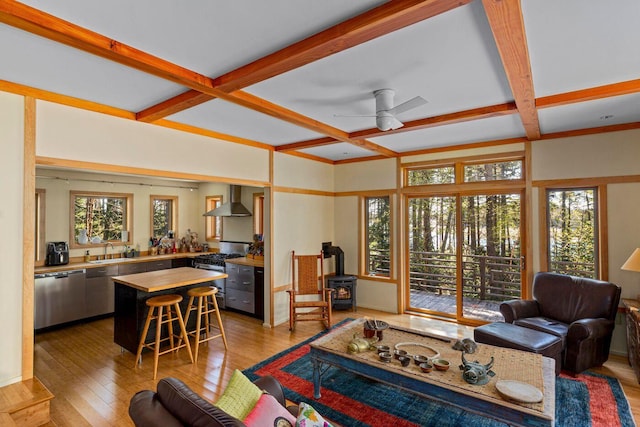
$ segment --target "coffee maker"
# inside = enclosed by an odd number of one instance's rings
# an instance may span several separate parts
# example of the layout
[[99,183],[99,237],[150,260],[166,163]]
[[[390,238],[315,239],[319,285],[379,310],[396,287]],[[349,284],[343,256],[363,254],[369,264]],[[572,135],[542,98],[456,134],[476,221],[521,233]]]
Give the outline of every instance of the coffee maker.
[[49,266],[65,265],[69,263],[69,248],[67,242],[48,242],[46,252],[46,265]]

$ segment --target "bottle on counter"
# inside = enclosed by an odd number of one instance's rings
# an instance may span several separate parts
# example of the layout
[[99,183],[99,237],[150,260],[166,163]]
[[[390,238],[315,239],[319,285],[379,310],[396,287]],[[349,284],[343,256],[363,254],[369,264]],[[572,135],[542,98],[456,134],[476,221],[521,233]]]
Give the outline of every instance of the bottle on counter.
[[89,250],[86,250],[85,253],[84,258],[84,262],[89,262],[90,260],[90,254]]

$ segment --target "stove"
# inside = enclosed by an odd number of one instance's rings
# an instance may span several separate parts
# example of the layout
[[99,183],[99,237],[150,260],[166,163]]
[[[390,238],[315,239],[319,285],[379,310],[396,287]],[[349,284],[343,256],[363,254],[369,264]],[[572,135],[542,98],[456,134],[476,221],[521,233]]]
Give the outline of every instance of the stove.
[[[249,247],[249,243],[241,242],[234,242],[222,241],[220,244],[220,250],[224,252],[214,253],[210,253],[194,256],[192,266],[195,268],[221,272],[225,272],[225,260],[233,258],[243,257],[247,254]],[[208,283],[209,286],[214,286],[218,288],[218,292],[216,296],[219,309],[226,309],[226,303],[225,299],[226,289],[226,279],[219,279]]]

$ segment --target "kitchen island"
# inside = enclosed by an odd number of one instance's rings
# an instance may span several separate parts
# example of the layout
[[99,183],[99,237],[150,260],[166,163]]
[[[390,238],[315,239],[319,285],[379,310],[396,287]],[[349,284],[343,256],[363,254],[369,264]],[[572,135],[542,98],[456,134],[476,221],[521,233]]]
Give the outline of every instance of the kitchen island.
[[[167,294],[177,294],[182,296],[183,300],[180,305],[183,314],[186,310],[188,301],[187,291],[192,288],[205,285],[209,282],[228,277],[225,273],[187,267],[181,267],[173,269],[153,271],[112,277],[115,287],[114,336],[114,342],[123,348],[135,354],[143,328],[148,309],[145,302],[150,297]],[[155,336],[155,327],[152,325],[147,334],[147,341]],[[192,329],[196,319],[192,316],[186,328]]]

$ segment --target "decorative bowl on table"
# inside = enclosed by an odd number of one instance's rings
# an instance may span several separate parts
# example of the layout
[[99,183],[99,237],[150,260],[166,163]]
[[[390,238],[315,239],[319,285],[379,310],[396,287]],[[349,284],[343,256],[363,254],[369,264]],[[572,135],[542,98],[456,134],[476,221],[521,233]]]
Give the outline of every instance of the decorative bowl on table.
[[433,368],[433,366],[431,363],[427,362],[425,363],[421,363],[419,366],[422,372],[427,373],[431,372]]
[[404,350],[394,350],[394,356],[397,360],[398,359],[401,357],[406,357],[408,353]]
[[399,355],[398,360],[404,368],[405,367],[409,366],[411,359],[409,356],[400,356]]
[[421,355],[414,355],[413,357],[415,364],[419,366],[420,364],[429,362],[429,358],[427,356]]
[[384,362],[389,362],[392,360],[392,356],[390,352],[380,352],[379,355],[380,360]]
[[376,348],[378,353],[382,353],[385,352],[390,353],[390,347],[387,345],[377,345]]
[[441,359],[436,359],[432,361],[433,366],[437,369],[435,370],[444,371],[449,370],[450,364],[447,360]]

